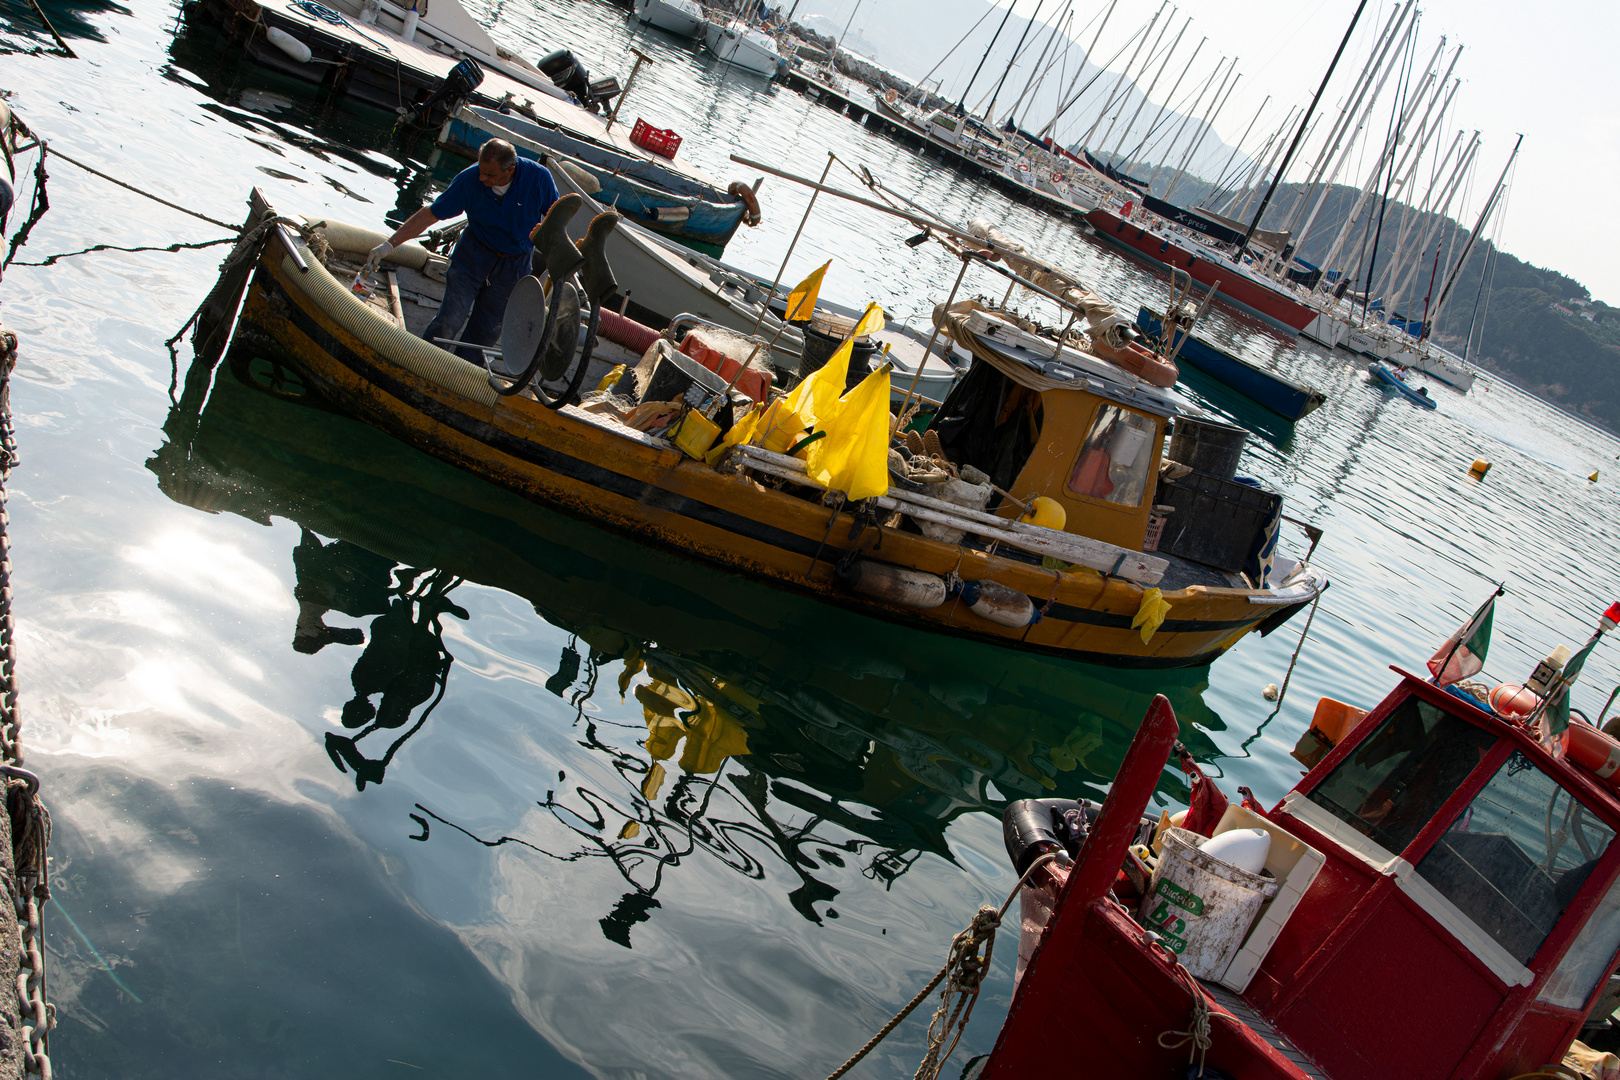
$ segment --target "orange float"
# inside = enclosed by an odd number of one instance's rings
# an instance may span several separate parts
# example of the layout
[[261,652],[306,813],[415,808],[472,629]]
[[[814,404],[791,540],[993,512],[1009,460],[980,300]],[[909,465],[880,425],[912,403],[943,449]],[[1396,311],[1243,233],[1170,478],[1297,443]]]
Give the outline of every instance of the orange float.
[[1615,776],[1620,767],[1620,743],[1600,730],[1572,719],[1561,738],[1565,757],[1571,762],[1592,773],[1598,778],[1609,782],[1610,786],[1620,787],[1620,776]]
[[1111,362],[1152,385],[1163,388],[1174,387],[1179,377],[1179,370],[1175,364],[1160,357],[1145,347],[1133,342],[1128,343],[1122,348],[1114,348],[1099,336],[1092,338],[1091,353]]

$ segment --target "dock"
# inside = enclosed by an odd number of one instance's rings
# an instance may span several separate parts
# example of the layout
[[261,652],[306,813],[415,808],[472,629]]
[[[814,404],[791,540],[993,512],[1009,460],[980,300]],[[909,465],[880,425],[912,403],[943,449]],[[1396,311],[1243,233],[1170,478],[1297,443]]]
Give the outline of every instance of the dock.
[[1004,172],[911,125],[884,115],[872,107],[825,83],[790,69],[776,78],[790,89],[923,156],[939,160],[963,176],[989,185],[1015,201],[1062,218],[1083,221],[1085,211],[1009,176]]

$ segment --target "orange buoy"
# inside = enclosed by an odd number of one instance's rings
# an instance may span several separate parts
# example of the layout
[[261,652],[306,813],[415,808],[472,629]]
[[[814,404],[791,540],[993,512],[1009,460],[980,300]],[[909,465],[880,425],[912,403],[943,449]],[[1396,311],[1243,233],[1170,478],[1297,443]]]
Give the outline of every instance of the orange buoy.
[[1122,348],[1116,349],[1109,345],[1100,333],[1092,338],[1092,353],[1115,364],[1152,385],[1163,388],[1173,387],[1180,376],[1177,365],[1158,356],[1146,348],[1131,341]]
[[1572,720],[1561,737],[1564,753],[1568,760],[1592,773],[1600,779],[1610,781],[1611,786],[1620,786],[1620,777],[1615,776],[1620,767],[1620,743],[1601,731],[1578,721]]
[[1501,716],[1512,718],[1527,716],[1540,704],[1541,700],[1535,693],[1518,684],[1501,683],[1489,693],[1489,703],[1492,709]]

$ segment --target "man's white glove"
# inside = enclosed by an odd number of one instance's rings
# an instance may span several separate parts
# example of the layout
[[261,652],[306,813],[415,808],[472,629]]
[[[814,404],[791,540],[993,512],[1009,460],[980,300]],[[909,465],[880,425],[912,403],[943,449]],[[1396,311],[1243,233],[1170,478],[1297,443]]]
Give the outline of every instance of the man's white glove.
[[362,276],[371,274],[377,270],[381,263],[389,254],[395,250],[394,245],[386,240],[372,249],[364,266],[361,271]]

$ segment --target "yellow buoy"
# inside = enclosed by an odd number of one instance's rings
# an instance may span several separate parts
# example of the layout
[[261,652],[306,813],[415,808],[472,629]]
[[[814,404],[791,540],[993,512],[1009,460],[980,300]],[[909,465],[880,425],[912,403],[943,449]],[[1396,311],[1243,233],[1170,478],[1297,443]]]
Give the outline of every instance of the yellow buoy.
[[1595,470],[1588,478],[1590,482],[1597,482],[1599,478],[1599,471]]
[[1021,522],[1061,531],[1066,526],[1066,512],[1063,506],[1054,499],[1043,496],[1039,496],[1029,501],[1030,510],[1020,517]]
[[1473,463],[1469,470],[1470,474],[1477,479],[1483,479],[1492,466],[1491,462],[1485,459],[1476,459]]

